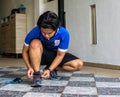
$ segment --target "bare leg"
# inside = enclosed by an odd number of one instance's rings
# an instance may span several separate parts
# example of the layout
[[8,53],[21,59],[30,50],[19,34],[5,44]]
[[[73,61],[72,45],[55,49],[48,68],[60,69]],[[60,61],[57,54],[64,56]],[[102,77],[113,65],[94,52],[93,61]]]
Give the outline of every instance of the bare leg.
[[37,39],[35,39],[31,42],[29,51],[30,59],[31,63],[35,72],[41,71],[40,70],[40,66],[41,58],[43,51],[43,49],[41,41]]
[[79,59],[75,59],[77,60],[73,60],[68,62],[64,64],[62,68],[58,67],[57,70],[61,70],[72,71],[77,71],[81,70],[82,66],[83,68],[83,62]]

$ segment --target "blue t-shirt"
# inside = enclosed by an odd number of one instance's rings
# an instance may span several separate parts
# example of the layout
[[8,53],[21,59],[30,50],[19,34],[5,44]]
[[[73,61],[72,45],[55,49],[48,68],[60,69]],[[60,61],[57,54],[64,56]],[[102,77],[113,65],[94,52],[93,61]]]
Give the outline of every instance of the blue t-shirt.
[[48,49],[55,50],[57,49],[61,51],[67,51],[68,50],[69,42],[70,38],[69,33],[64,27],[60,26],[54,36],[48,40],[49,39],[47,39],[43,36],[39,27],[37,26],[35,26],[27,35],[24,42],[26,46],[29,46],[32,40],[35,39],[40,39],[44,47]]

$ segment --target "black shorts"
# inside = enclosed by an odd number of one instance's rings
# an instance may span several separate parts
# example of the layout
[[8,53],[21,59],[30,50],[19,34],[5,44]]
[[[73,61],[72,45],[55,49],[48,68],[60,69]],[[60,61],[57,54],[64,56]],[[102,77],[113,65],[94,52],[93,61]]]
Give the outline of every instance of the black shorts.
[[[57,51],[49,50],[44,48],[43,51],[41,62],[41,65],[47,65],[49,67],[55,58],[57,53]],[[72,60],[79,59],[79,58],[69,53],[66,53],[62,61],[62,62],[58,65],[62,67],[65,63]]]

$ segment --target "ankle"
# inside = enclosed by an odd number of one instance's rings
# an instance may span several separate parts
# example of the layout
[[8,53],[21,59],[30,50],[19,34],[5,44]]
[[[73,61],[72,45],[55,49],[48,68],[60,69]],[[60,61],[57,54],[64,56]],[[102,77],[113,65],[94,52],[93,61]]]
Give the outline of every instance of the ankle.
[[33,79],[40,79],[41,77],[41,76],[40,72],[34,72],[33,77]]
[[40,75],[40,71],[36,71],[38,72],[34,72],[34,75]]

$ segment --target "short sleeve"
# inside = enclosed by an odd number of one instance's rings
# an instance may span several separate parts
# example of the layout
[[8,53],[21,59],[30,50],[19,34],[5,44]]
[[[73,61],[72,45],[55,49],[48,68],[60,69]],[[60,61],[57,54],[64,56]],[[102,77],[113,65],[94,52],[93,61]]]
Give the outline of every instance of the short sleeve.
[[35,27],[27,34],[25,38],[24,43],[26,46],[29,46],[32,40],[35,39],[39,38],[39,34],[40,30],[38,26]]
[[62,35],[61,33],[61,40],[58,50],[63,51],[67,51],[68,50],[70,37],[69,33],[66,29],[63,33]]

